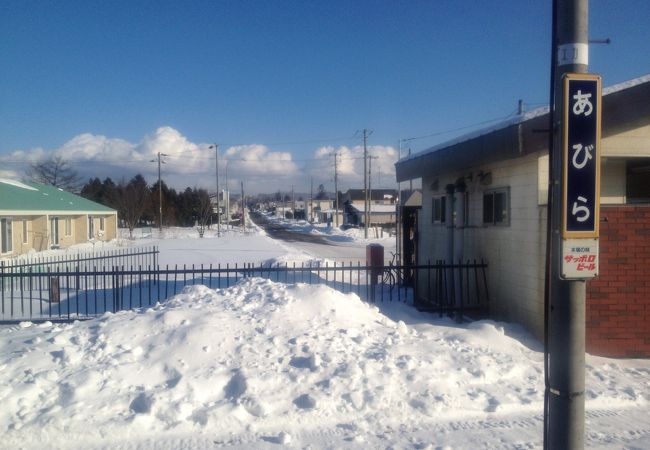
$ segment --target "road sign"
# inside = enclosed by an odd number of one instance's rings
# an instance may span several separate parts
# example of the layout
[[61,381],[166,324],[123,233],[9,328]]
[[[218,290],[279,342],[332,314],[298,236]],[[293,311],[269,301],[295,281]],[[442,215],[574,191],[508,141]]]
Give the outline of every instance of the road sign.
[[[568,73],[563,78],[564,113],[563,146],[563,206],[562,229],[563,246],[562,277],[569,279],[584,279],[596,276],[598,265],[598,245],[593,241],[599,238],[600,163],[601,103],[601,80],[599,76],[590,74],[578,74]],[[584,264],[585,255],[590,261],[588,265]]]
[[599,229],[600,153],[601,83],[599,76],[588,74],[566,74],[564,80],[563,170],[563,238],[597,238]]

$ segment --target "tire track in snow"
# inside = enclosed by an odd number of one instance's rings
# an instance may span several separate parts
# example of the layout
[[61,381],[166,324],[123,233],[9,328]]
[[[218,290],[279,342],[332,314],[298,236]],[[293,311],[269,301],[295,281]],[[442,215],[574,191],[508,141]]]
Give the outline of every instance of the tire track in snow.
[[[385,448],[394,445],[412,448],[429,448],[428,445],[462,445],[468,443],[468,431],[473,443],[482,443],[485,448],[515,449],[530,448],[539,448],[542,444],[543,419],[541,413],[529,416],[493,417],[458,420],[386,425],[369,430],[350,423],[341,423],[329,428],[290,432],[292,444],[299,447],[324,448]],[[650,428],[644,419],[645,413],[636,409],[620,410],[599,409],[586,411],[586,426],[585,447],[597,449],[644,448],[650,440]],[[205,436],[179,437],[160,441],[153,438],[118,443],[114,442],[105,446],[90,446],[87,448],[102,449],[138,450],[143,448],[199,450],[208,448],[251,449],[279,448],[280,441],[278,436],[262,432],[247,432],[235,436],[213,437]],[[505,441],[500,430],[508,431],[509,440]],[[589,432],[590,428],[608,431],[599,433]],[[642,446],[634,446],[638,441]]]

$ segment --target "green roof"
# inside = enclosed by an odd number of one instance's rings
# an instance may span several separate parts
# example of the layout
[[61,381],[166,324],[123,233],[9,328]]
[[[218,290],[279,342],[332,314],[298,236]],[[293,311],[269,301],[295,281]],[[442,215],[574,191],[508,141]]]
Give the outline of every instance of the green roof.
[[13,180],[0,178],[0,215],[4,212],[37,212],[60,213],[114,213],[115,210],[53,186],[30,182],[21,182]]

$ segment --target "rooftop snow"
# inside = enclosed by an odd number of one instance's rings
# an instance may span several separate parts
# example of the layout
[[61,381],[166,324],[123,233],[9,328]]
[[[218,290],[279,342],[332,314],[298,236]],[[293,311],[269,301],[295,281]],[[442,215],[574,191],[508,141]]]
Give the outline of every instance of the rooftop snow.
[[[514,116],[490,126],[482,128],[436,145],[419,152],[414,153],[404,158],[400,159],[397,163],[417,158],[457,144],[463,142],[506,128],[510,126],[519,124],[540,116],[547,114],[549,111],[549,106],[543,106],[522,114]],[[650,81],[650,73],[640,77],[603,88],[602,93],[603,96],[615,93]]]
[[31,186],[29,186],[19,181],[4,178],[0,178],[0,183],[1,183],[28,190],[36,191],[39,190]]

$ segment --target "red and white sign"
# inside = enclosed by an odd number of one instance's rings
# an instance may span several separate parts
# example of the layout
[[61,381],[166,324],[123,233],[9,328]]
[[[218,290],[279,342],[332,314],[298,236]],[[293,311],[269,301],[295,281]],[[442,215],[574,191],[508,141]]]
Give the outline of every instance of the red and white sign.
[[580,279],[593,278],[598,275],[598,239],[583,239],[567,239],[563,240],[562,264],[562,278],[567,279]]

